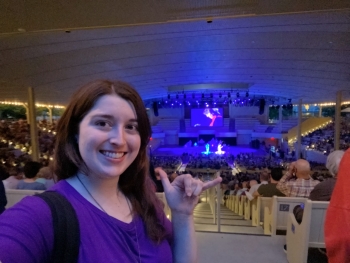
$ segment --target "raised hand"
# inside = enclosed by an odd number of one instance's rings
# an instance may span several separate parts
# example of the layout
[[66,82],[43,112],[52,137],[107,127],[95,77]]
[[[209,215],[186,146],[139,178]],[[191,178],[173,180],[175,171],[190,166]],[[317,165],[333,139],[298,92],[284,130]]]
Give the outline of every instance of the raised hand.
[[164,192],[169,206],[173,213],[179,213],[183,214],[192,215],[195,207],[198,202],[199,197],[202,192],[207,189],[215,186],[221,182],[221,176],[211,181],[205,183],[198,179],[194,179],[190,174],[185,174],[178,176],[171,184],[166,173],[159,167],[155,169],[155,172],[159,174],[164,188]]

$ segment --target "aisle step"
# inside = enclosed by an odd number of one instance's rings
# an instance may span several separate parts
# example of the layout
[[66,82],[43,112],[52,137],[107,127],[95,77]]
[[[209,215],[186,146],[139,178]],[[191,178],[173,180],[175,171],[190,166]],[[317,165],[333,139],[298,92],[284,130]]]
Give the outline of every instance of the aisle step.
[[[221,225],[221,227],[220,231],[223,233],[232,233],[239,234],[258,235],[264,235],[263,229],[260,227],[255,227],[237,226]],[[195,224],[195,231],[206,232],[217,232],[218,228],[217,225],[203,224]]]
[[[220,221],[221,225],[225,225],[240,226],[254,227],[251,222],[250,220],[235,220],[221,219]],[[194,220],[195,224],[213,224],[213,218],[195,218]]]
[[[221,226],[220,231],[226,233],[232,233],[254,235],[264,235],[262,227],[258,227],[252,226],[251,220],[245,220],[243,216],[240,216],[221,204],[220,211],[220,224]],[[218,226],[214,222],[214,216],[212,212],[208,203],[202,202],[197,205],[194,210],[194,217],[195,229],[196,231],[211,232],[218,232]],[[215,219],[218,217],[215,213]]]

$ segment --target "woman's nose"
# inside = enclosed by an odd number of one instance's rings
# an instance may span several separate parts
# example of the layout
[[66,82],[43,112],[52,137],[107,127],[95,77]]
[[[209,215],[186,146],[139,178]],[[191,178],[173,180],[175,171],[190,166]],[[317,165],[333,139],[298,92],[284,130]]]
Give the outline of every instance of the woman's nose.
[[119,145],[124,145],[125,143],[125,131],[123,129],[119,128],[115,129],[113,129],[110,133],[110,141],[112,144]]

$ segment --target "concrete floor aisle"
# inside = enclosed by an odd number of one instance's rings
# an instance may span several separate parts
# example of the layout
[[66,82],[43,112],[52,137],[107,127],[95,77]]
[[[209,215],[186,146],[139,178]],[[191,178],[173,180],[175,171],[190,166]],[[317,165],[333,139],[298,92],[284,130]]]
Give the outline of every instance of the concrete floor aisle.
[[[256,227],[251,225],[251,220],[244,220],[243,217],[236,214],[221,204],[221,211],[220,215],[221,223],[221,232],[226,233],[234,233],[254,235],[263,235],[263,231],[262,227]],[[209,204],[202,202],[204,203],[199,203],[196,207],[194,211],[194,215],[195,227],[196,231],[213,232],[217,232],[218,228],[216,224],[214,224],[214,219]]]
[[258,236],[234,234],[215,233],[203,232],[197,232],[196,234],[198,246],[198,251],[199,263],[232,263],[236,262],[245,263],[287,263],[286,255],[283,250],[283,246],[285,243],[285,236]]

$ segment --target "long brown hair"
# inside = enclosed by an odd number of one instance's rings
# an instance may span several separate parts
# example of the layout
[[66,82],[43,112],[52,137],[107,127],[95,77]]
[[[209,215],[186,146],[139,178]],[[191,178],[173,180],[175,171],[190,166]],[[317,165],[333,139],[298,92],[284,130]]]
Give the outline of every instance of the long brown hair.
[[97,80],[86,85],[77,90],[73,95],[69,104],[59,121],[57,127],[57,131],[54,161],[54,170],[58,180],[66,179],[75,176],[79,170],[88,175],[89,171],[80,154],[76,137],[79,133],[79,125],[82,120],[91,109],[99,98],[105,95],[115,94],[132,103],[136,112],[141,143],[139,153],[133,162],[120,176],[118,185],[120,189],[130,200],[132,204],[134,212],[140,215],[144,221],[148,236],[154,241],[159,242],[165,238],[165,229],[161,223],[157,215],[161,209],[161,204],[152,189],[152,182],[148,175],[149,164],[146,149],[151,133],[151,129],[148,117],[142,100],[137,91],[128,84],[121,81]]

